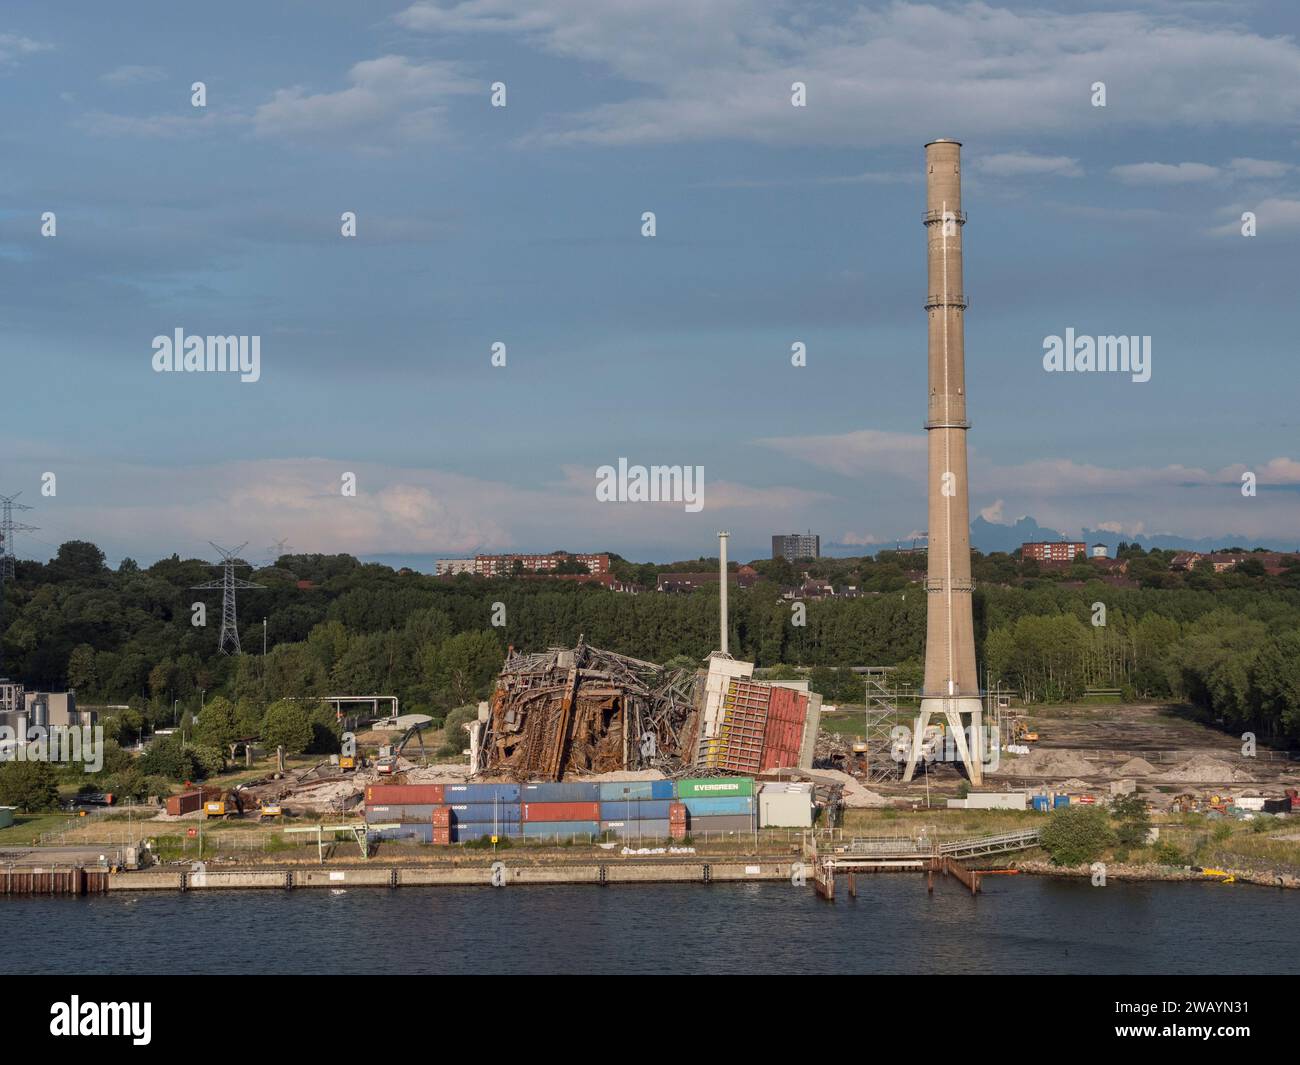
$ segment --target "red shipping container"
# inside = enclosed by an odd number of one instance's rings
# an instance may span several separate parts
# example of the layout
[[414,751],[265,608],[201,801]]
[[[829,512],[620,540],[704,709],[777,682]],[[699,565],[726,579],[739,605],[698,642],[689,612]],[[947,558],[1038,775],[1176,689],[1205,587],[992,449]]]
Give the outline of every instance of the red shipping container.
[[669,819],[670,825],[677,823],[686,824],[687,818],[687,808],[685,804],[677,802],[673,802],[669,807]]
[[600,821],[599,802],[536,802],[522,804],[522,821],[558,822],[563,821]]
[[386,784],[367,786],[366,791],[366,801],[368,805],[436,805],[445,802],[443,784]]
[[435,826],[433,830],[431,842],[436,845],[448,845],[452,842],[450,838],[451,832],[450,827],[441,827]]
[[450,827],[450,822],[451,812],[450,807],[444,806],[436,809],[432,812],[431,821],[435,828],[435,837],[439,827]]
[[687,829],[687,825],[685,821],[675,822],[670,820],[669,829],[671,839],[679,841],[685,839],[688,833]]
[[196,811],[201,807],[204,800],[201,792],[193,791],[176,795],[168,796],[166,800],[166,811],[171,816],[178,816]]

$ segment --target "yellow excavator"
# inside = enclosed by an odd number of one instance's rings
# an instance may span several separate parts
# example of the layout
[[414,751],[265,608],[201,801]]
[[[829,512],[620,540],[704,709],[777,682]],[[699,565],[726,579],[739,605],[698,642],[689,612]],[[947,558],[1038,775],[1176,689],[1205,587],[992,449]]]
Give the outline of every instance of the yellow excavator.
[[232,789],[221,794],[218,799],[204,801],[203,811],[205,819],[212,818],[219,818],[226,819],[242,817],[244,812],[243,801],[237,790]]

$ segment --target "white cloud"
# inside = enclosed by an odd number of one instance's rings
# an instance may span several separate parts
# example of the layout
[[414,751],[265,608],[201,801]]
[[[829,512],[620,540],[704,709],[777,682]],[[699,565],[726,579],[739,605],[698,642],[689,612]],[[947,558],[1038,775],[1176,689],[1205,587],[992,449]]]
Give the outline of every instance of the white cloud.
[[1300,229],[1300,199],[1280,197],[1270,197],[1255,203],[1237,203],[1223,208],[1220,213],[1229,216],[1230,220],[1209,230],[1213,235],[1241,237],[1241,215],[1247,211],[1255,213],[1257,232],[1262,237],[1278,232],[1286,233]]
[[100,80],[107,84],[119,87],[156,82],[166,77],[166,72],[159,67],[136,65],[122,65],[101,75]]
[[1025,152],[1010,152],[974,158],[973,165],[977,171],[991,177],[1054,176],[1074,177],[1082,176],[1083,171],[1076,159],[1065,156],[1048,156]]
[[417,63],[403,56],[390,55],[354,64],[348,73],[350,87],[334,92],[310,93],[300,86],[278,90],[270,101],[258,107],[252,115],[253,130],[259,137],[295,139],[325,136],[347,138],[354,144],[373,144],[388,139],[408,140],[429,138],[440,132],[447,96],[484,90],[486,86],[468,79],[455,63],[436,61]]
[[1227,166],[1234,176],[1246,179],[1269,179],[1282,177],[1296,169],[1292,164],[1279,161],[1264,160],[1249,158],[1233,158]]
[[[799,487],[756,487],[705,477],[702,512],[688,514],[681,504],[599,503],[595,497],[595,467],[564,467],[550,483],[519,484],[485,480],[434,469],[350,463],[318,458],[234,462],[209,466],[146,467],[107,462],[68,460],[69,475],[99,488],[64,508],[39,535],[48,540],[92,539],[113,557],[203,553],[207,540],[266,544],[272,536],[290,539],[297,550],[362,554],[402,554],[557,547],[596,548],[631,543],[712,543],[720,521],[751,542],[761,542],[773,523],[793,526],[807,511],[832,497]],[[340,476],[346,471],[357,475],[357,496],[342,496]]]
[[836,541],[839,545],[870,547],[884,542],[871,534],[852,531],[845,531]]
[[[848,11],[795,7],[777,0],[720,0],[714,3],[637,0],[595,5],[586,0],[551,0],[545,7],[511,0],[471,0],[445,5],[421,0],[396,16],[404,28],[440,35],[474,33],[517,36],[544,53],[597,65],[634,87],[630,98],[555,118],[535,135],[551,142],[642,143],[728,138],[765,142],[851,145],[918,142],[933,136],[1060,136],[1101,114],[1089,104],[1092,82],[1106,81],[1111,105],[1103,115],[1108,126],[1143,129],[1290,124],[1300,118],[1300,48],[1293,38],[1255,34],[1207,9],[1171,8],[1161,12],[1015,10],[979,2],[941,5],[897,2]],[[789,99],[792,81],[807,82],[808,107],[793,108]]]
[[0,65],[5,65],[16,62],[19,58],[41,52],[50,50],[53,46],[18,34],[6,33],[0,33]]
[[859,476],[870,473],[885,473],[919,480],[923,474],[926,458],[927,441],[923,433],[909,434],[870,430],[860,430],[842,434],[795,437],[764,438],[756,442],[788,456],[806,461],[812,465],[848,476]]
[[[1064,459],[1047,459],[1011,465],[996,464],[970,451],[970,488],[995,502],[980,511],[985,520],[1007,525],[1007,513],[1030,514],[1045,526],[1074,530],[1095,526],[1098,510],[1109,514],[1108,521],[1134,532],[1153,526],[1191,536],[1228,535],[1233,533],[1260,538],[1292,537],[1300,519],[1300,460],[1282,456],[1249,467],[1258,479],[1259,496],[1246,500],[1240,493],[1241,478],[1248,468],[1240,463],[1209,469],[1182,465],[1106,467]],[[867,430],[835,435],[779,438],[757,441],[817,468],[868,481],[883,477],[894,477],[887,490],[894,501],[924,507],[926,438]]]
[[1161,184],[1183,184],[1210,181],[1220,177],[1221,172],[1217,167],[1195,162],[1185,162],[1177,164],[1147,162],[1112,167],[1111,173],[1125,183],[1154,185]]

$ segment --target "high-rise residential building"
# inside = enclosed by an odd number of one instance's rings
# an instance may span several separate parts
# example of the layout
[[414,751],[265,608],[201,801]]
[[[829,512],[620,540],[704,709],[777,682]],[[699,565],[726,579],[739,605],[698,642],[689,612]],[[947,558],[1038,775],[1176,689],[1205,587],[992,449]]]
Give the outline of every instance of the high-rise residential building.
[[820,536],[809,532],[805,534],[796,533],[772,535],[772,559],[783,558],[789,561],[820,558]]

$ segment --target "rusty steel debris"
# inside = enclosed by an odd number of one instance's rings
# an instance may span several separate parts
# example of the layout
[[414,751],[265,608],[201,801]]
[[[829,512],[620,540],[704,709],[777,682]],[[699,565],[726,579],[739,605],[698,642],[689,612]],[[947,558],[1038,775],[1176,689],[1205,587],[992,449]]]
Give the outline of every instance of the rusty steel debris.
[[697,716],[695,706],[697,675],[692,669],[669,670],[659,665],[588,646],[580,640],[577,647],[529,654],[510,653],[497,680],[475,770],[532,781],[551,781],[623,770],[657,769],[672,777],[685,771],[692,760]]

